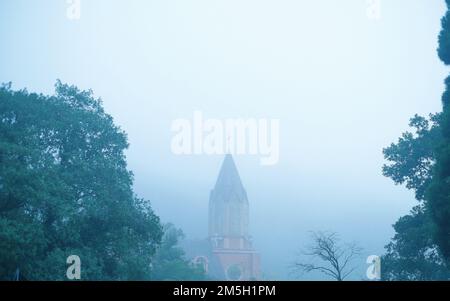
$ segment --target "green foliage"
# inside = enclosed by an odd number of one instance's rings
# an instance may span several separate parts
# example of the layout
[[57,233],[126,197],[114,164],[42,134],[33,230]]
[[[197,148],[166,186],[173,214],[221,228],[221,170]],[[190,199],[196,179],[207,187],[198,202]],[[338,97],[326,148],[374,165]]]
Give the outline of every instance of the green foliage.
[[206,278],[205,273],[202,267],[194,265],[184,258],[185,254],[181,247],[178,246],[178,241],[184,237],[183,232],[179,229],[175,228],[171,223],[164,225],[164,233],[161,244],[156,253],[153,260],[152,279],[155,280],[161,280],[165,281],[168,280],[172,281],[179,280],[205,280]]
[[440,58],[446,65],[450,65],[450,1],[446,0],[447,5],[449,9],[444,17],[443,17],[441,21],[442,29],[439,35],[439,43],[438,54]]
[[[433,223],[433,237],[441,252],[446,260],[450,268],[450,105],[450,77],[446,79],[446,90],[443,95],[443,109],[442,118],[440,125],[442,132],[443,138],[437,149],[436,162],[432,180],[427,191],[426,198],[427,200],[426,205]],[[442,20],[442,30],[439,36],[439,46],[438,53],[440,58],[446,65],[450,65],[450,1],[447,0],[448,11]]]
[[432,280],[450,280],[450,272],[446,267],[440,254],[432,239],[432,224],[428,215],[422,205],[414,207],[409,215],[404,216],[399,219],[394,226],[396,234],[392,240],[386,247],[387,252],[382,258],[382,280],[408,281],[415,280],[419,281]]
[[132,174],[127,169],[124,151],[128,146],[125,133],[114,125],[112,117],[105,113],[99,100],[92,98],[92,91],[80,91],[76,87],[65,85],[58,81],[55,96],[31,94],[26,91],[12,91],[10,84],[0,87],[0,279],[10,279],[17,267],[27,280],[64,280],[67,267],[66,258],[70,255],[78,255],[81,259],[83,280],[149,279],[151,270],[149,264],[162,235],[159,219],[153,212],[148,202],[137,198],[132,191]]
[[392,144],[383,150],[384,157],[391,163],[383,166],[383,175],[392,179],[397,184],[406,184],[406,188],[415,190],[417,200],[424,200],[426,191],[431,180],[432,169],[435,161],[435,148],[438,142],[442,140],[441,132],[439,126],[440,114],[431,114],[429,120],[423,117],[416,115],[410,120],[410,127],[415,129],[414,133],[410,132],[403,133],[396,144]]
[[[386,247],[387,252],[382,259],[382,279],[387,280],[435,280],[450,279],[450,272],[445,265],[442,257],[433,238],[433,222],[424,202],[412,209],[410,214],[400,218],[394,225],[395,235],[391,242]],[[406,184],[407,188],[415,191],[416,198],[420,201],[424,201],[432,179],[433,169],[436,159],[436,147],[442,140],[442,134],[440,128],[442,114],[435,114],[428,119],[415,115],[410,122],[410,126],[414,128],[414,133],[408,132],[404,133],[397,143],[383,150],[385,158],[390,162],[383,167],[383,174],[393,179],[396,184]]]
[[[401,279],[448,278],[447,274],[440,272],[442,266],[450,267],[450,75],[445,81],[446,89],[442,97],[443,110],[438,119],[432,119],[431,129],[428,121],[420,117],[416,116],[410,124],[416,128],[416,136],[410,133],[404,134],[397,144],[392,145],[384,151],[385,158],[394,163],[383,168],[384,175],[390,177],[398,184],[406,183],[407,188],[415,190],[417,199],[424,202],[407,216],[400,219],[394,227],[397,233],[389,247],[384,263],[388,266],[388,278]],[[450,0],[446,0],[448,10],[442,20],[442,29],[439,36],[438,56],[446,65],[450,65]],[[416,239],[421,236],[421,240]],[[430,237],[431,241],[426,238]]]

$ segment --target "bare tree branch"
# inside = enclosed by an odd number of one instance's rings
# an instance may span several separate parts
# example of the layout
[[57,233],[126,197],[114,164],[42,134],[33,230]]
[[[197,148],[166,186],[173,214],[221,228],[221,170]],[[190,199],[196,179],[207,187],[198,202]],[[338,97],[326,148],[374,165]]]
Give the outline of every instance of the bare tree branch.
[[[312,244],[301,254],[311,257],[312,262],[305,263],[303,262],[295,262],[293,266],[294,270],[308,273],[314,271],[319,271],[324,274],[331,277],[337,281],[341,281],[347,278],[356,268],[356,267],[349,266],[352,261],[361,254],[361,248],[356,243],[339,245],[339,236],[334,232],[312,232]],[[321,261],[321,264],[315,264],[317,260]]]

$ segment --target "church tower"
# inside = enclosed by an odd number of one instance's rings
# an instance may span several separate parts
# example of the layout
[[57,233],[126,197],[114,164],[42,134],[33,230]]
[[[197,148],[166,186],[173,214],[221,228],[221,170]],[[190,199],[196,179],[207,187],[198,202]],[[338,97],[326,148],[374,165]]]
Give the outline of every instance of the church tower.
[[211,191],[209,203],[209,237],[214,253],[218,256],[228,280],[246,280],[259,278],[259,254],[253,250],[251,239],[249,232],[249,204],[246,191],[243,186],[237,169],[232,156],[227,154],[224,160],[217,180],[214,189]]

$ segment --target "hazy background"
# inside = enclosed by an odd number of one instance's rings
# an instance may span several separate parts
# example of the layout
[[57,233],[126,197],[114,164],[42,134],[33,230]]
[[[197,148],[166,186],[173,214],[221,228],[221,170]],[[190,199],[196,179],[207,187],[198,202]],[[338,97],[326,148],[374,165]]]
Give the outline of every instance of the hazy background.
[[128,134],[131,146],[127,154],[130,169],[135,172],[135,192],[151,201],[156,212],[165,222],[170,221],[183,229],[189,238],[202,238],[207,236],[207,203],[223,158],[219,156],[174,156],[170,149],[170,123],[177,118],[192,119],[193,110],[201,110],[206,118],[279,118],[281,123],[280,160],[276,166],[261,167],[257,156],[240,156],[235,158],[250,201],[251,227],[256,247],[262,254],[263,273],[270,279],[289,278],[288,268],[298,249],[306,244],[309,230],[333,230],[339,232],[344,240],[360,242],[364,249],[356,279],[364,278],[366,257],[372,254],[381,255],[393,232],[391,225],[415,204],[413,193],[381,176],[382,148],[395,141],[407,127],[408,119],[416,113],[426,114],[440,110],[440,102],[446,70],[437,58],[436,49],[441,17],[445,10],[444,0],[381,0],[381,20],[371,20],[366,13],[366,0],[301,0],[141,1],[81,0],[81,20],[68,20],[66,0],[0,0],[0,82],[12,82],[15,89],[26,88],[33,92],[52,93],[56,79],[93,91],[103,99],[105,108]]

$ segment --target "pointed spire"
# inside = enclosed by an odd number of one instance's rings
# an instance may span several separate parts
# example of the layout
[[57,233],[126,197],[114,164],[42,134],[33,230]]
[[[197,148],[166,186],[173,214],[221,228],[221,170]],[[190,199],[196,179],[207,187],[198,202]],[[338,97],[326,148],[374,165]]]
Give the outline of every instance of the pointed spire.
[[246,193],[240,178],[238,171],[231,154],[226,154],[225,158],[222,165],[214,190],[215,193],[223,195],[226,199],[226,201],[230,201],[230,198],[234,196],[239,201],[246,199]]

